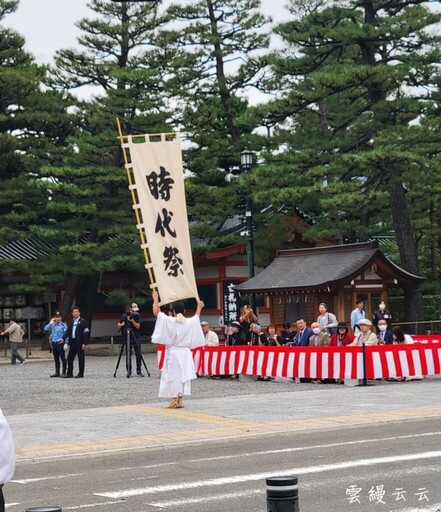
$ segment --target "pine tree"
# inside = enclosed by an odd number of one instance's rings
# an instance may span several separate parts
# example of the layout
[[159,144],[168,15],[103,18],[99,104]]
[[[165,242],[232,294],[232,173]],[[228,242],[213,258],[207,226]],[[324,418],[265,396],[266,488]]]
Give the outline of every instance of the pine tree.
[[[87,318],[91,318],[101,274],[111,271],[142,271],[143,265],[127,181],[116,131],[116,117],[120,117],[124,133],[170,131],[167,121],[168,114],[161,97],[162,82],[161,61],[164,57],[160,49],[146,50],[146,45],[161,21],[155,4],[121,4],[98,0],[92,0],[91,7],[97,16],[93,19],[83,19],[79,24],[82,34],[79,40],[81,50],[59,50],[56,59],[56,68],[53,73],[53,84],[66,90],[71,90],[86,86],[100,87],[100,92],[92,99],[76,102],[75,111],[78,130],[70,140],[70,150],[61,165],[42,168],[40,185],[51,195],[46,209],[52,220],[50,227],[34,225],[33,231],[60,245],[59,255],[46,262],[46,269],[41,274],[53,275],[57,270],[67,285],[62,305],[62,314],[66,315],[75,298],[81,300],[82,314]],[[147,290],[147,274],[141,288]]]
[[246,147],[252,149],[255,140],[251,134],[257,123],[247,116],[249,110],[246,91],[259,85],[265,63],[260,57],[268,45],[269,21],[259,12],[260,0],[194,0],[181,5],[172,5],[166,13],[173,24],[170,30],[161,32],[159,41],[162,46],[167,46],[172,56],[169,68],[170,75],[167,84],[167,90],[177,105],[175,121],[182,129],[188,141],[184,156],[185,165],[192,176],[185,182],[190,216],[193,221],[193,233],[213,245],[230,243],[234,238],[225,235],[221,238],[218,229],[224,220],[242,210],[243,200],[237,183],[227,183],[224,176],[231,171],[238,168],[240,160],[239,154]]
[[[419,1],[397,0],[350,0],[343,2],[312,2],[305,11],[305,1],[292,1],[291,8],[297,18],[277,28],[287,47],[273,57],[274,83],[276,89],[284,91],[283,96],[269,107],[265,107],[265,115],[288,132],[280,130],[279,143],[288,143],[288,154],[272,158],[271,175],[264,169],[255,178],[255,186],[262,189],[257,195],[260,200],[271,199],[278,202],[300,201],[299,207],[312,212],[318,223],[319,234],[327,232],[338,240],[360,240],[383,229],[393,228],[397,241],[402,266],[411,273],[419,274],[418,243],[419,232],[412,217],[412,198],[418,196],[427,169],[434,169],[433,156],[440,137],[423,122],[432,104],[431,91],[435,90],[439,82],[439,38],[430,27],[440,22],[440,16],[430,11]],[[421,299],[419,290],[405,289],[406,315],[409,320],[421,318]]]
[[[33,187],[33,181],[42,162],[51,163],[57,161],[65,137],[69,130],[69,124],[63,114],[65,107],[63,95],[43,88],[46,70],[35,63],[31,55],[24,50],[24,39],[17,33],[0,25],[0,174],[2,178],[2,185],[0,189],[0,213],[2,220],[0,228],[0,239],[1,243],[29,236],[28,225],[39,220],[43,214],[46,201],[46,195]],[[18,1],[0,0],[0,22],[17,8]]]

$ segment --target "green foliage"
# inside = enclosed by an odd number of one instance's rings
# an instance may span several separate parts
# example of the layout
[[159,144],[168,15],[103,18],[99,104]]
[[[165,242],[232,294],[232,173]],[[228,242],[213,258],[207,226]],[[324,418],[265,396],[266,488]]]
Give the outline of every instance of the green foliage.
[[[412,272],[419,272],[419,256],[435,224],[426,220],[439,209],[439,201],[427,195],[427,187],[440,187],[436,172],[439,165],[439,133],[432,128],[431,113],[435,105],[432,95],[439,83],[440,38],[431,27],[440,21],[440,15],[430,11],[419,2],[396,1],[315,3],[315,8],[305,9],[305,2],[291,1],[292,12],[302,11],[302,16],[277,27],[277,32],[285,41],[285,48],[269,57],[274,74],[266,83],[270,91],[281,93],[276,101],[257,109],[257,114],[273,125],[274,137],[282,151],[266,154],[267,165],[255,171],[252,182],[258,204],[294,204],[317,222],[305,235],[316,240],[357,241],[395,230],[402,264]],[[398,192],[402,202],[397,203]]]
[[[4,243],[22,237],[28,236],[27,228],[30,223],[43,222],[45,205],[47,198],[44,192],[32,185],[41,163],[50,165],[58,161],[61,149],[70,129],[66,114],[67,103],[63,94],[41,87],[46,75],[46,69],[35,64],[32,58],[24,49],[24,39],[12,30],[0,26],[0,174],[2,178],[2,186],[0,190],[0,215],[2,219],[0,230],[0,242]],[[1,1],[0,6],[0,21],[7,14],[15,10],[17,2]]]
[[243,94],[251,88],[259,86],[265,64],[260,55],[268,46],[268,22],[259,11],[260,0],[198,0],[180,5],[171,5],[167,11],[168,18],[172,23],[168,30],[161,31],[158,37],[157,44],[168,49],[172,57],[167,68],[168,73],[166,85],[167,92],[178,105],[173,120],[185,133],[188,144],[184,152],[184,163],[190,173],[186,188],[193,235],[208,247],[231,243],[234,238],[227,234],[219,232],[219,227],[225,219],[241,212],[241,199],[237,192],[237,185],[227,183],[223,177],[234,168],[238,168],[240,161],[240,152],[247,146],[251,149],[257,137],[251,134],[258,125],[258,119],[249,116],[249,105]]
[[[429,10],[422,0],[290,0],[291,18],[274,28],[282,44],[268,55],[270,22],[261,15],[259,0],[194,0],[162,10],[160,3],[90,1],[94,17],[79,21],[81,49],[58,51],[54,68],[39,67],[25,50],[22,36],[0,26],[0,200],[0,243],[19,237],[38,236],[53,245],[53,255],[24,264],[8,262],[6,272],[26,270],[32,278],[26,289],[40,292],[64,281],[70,294],[82,287],[83,296],[95,292],[103,272],[142,270],[143,263],[115,125],[116,116],[121,120],[124,134],[181,130],[185,133],[186,192],[195,249],[209,249],[243,240],[235,229],[219,231],[225,220],[244,217],[244,189],[252,189],[255,205],[256,263],[268,264],[276,249],[295,243],[293,231],[302,232],[303,241],[333,243],[355,242],[383,236],[396,238],[390,255],[409,271],[429,276],[424,288],[433,292],[441,288],[440,58],[439,13]],[[258,150],[260,164],[247,173],[239,173],[239,154],[244,148]],[[254,88],[268,93],[272,100],[251,108],[245,94]],[[16,0],[0,0],[0,22],[18,6]],[[94,96],[82,102],[72,94],[86,86],[94,86]],[[128,299],[119,291],[107,297],[110,305],[122,305]],[[299,210],[309,217],[293,226]],[[232,171],[240,177],[227,183],[224,176]]]
[[[120,118],[124,133],[170,131],[167,122],[168,114],[161,97],[161,79],[160,52],[144,50],[144,46],[153,31],[161,22],[155,5],[114,4],[96,0],[90,4],[97,17],[80,21],[82,51],[64,50],[57,53],[56,68],[52,70],[51,87],[67,91],[87,85],[100,86],[102,93],[87,101],[72,100],[72,125],[75,129],[68,139],[62,159],[51,165],[41,165],[32,183],[35,190],[46,196],[44,215],[45,222],[31,222],[29,228],[32,233],[54,243],[58,248],[58,254],[46,260],[38,260],[32,267],[31,283],[47,284],[51,280],[64,281],[70,290],[67,300],[72,300],[80,286],[83,297],[96,292],[100,275],[106,272],[142,270],[143,262],[130,194],[127,187],[127,176],[122,164],[122,155],[116,129],[116,118]],[[85,304],[89,309],[94,304]]]

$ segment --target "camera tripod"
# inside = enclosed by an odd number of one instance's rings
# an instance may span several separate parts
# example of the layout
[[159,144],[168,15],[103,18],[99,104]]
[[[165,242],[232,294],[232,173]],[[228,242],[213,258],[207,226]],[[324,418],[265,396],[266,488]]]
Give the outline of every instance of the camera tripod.
[[125,350],[126,354],[126,374],[127,378],[131,378],[132,368],[132,360],[131,362],[132,346],[136,355],[137,359],[139,357],[144,367],[148,377],[150,377],[150,373],[141,352],[133,333],[131,329],[126,327],[125,330],[126,335],[125,338],[121,344],[121,348],[114,374],[115,379],[118,370],[122,355]]

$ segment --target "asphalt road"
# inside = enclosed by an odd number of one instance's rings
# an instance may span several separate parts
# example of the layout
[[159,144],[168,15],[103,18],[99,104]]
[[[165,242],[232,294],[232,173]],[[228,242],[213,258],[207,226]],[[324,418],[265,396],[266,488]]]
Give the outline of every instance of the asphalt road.
[[0,365],[1,392],[0,406],[11,424],[16,444],[17,464],[14,480],[4,487],[8,512],[20,512],[31,506],[58,505],[65,510],[78,510],[150,512],[160,510],[203,512],[266,512],[265,477],[277,475],[296,475],[299,479],[300,512],[441,511],[441,378],[429,378],[422,381],[403,383],[377,382],[366,389],[333,385],[295,384],[291,382],[218,381],[198,379],[184,410],[167,410],[157,396],[159,381],[154,358],[149,356],[148,361],[152,377],[126,379],[123,372],[114,379],[115,358],[88,357],[85,379],[50,379],[52,362],[31,362],[15,367]]
[[403,424],[392,423],[297,433],[271,434],[250,438],[142,451],[22,464],[18,467],[14,481],[6,488],[11,511],[22,510],[31,505],[58,504],[65,510],[83,509],[148,512],[167,510],[187,512],[266,511],[265,476],[297,474],[299,481],[299,502],[301,512],[379,511],[441,510],[441,454],[440,449],[441,429],[438,419],[427,421],[410,421]]

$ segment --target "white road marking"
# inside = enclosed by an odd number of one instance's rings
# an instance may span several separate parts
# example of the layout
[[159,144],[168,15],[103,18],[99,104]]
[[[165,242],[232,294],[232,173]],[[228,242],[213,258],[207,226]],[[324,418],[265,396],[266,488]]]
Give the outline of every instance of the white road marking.
[[297,452],[300,451],[316,449],[331,448],[342,446],[357,445],[366,443],[379,442],[425,437],[431,437],[437,435],[441,435],[441,431],[433,432],[406,435],[390,437],[380,438],[365,439],[354,441],[350,441],[338,443],[333,443],[292,448],[251,452],[204,458],[192,459],[187,462],[201,462],[232,459],[237,458],[250,457],[262,455]]
[[20,503],[8,503],[10,504],[6,504],[5,508],[7,509],[14,506],[20,505]]
[[439,504],[435,504],[425,505],[424,508],[408,508],[396,510],[393,512],[437,512],[441,511],[441,503],[437,503]]
[[127,467],[115,468],[111,468],[106,470],[107,472],[124,471],[132,471],[135,469],[149,469],[173,465],[178,465],[181,463],[177,462],[168,462],[166,463],[161,463],[149,465],[137,466]]
[[124,502],[126,500],[118,500],[116,501],[111,501],[98,503],[79,505],[80,506],[63,507],[63,511],[66,510],[74,510],[90,508],[102,506],[104,506],[116,504]]
[[216,495],[198,498],[191,498],[179,500],[169,501],[156,502],[148,503],[148,505],[159,508],[171,508],[189,504],[197,504],[207,502],[220,501],[228,499],[234,499],[239,498],[250,497],[256,495],[265,493],[265,489],[257,489],[259,490],[245,491],[233,493],[220,494]]
[[[271,454],[288,453],[315,449],[332,448],[344,446],[391,441],[424,437],[430,437],[438,435],[441,435],[441,431],[434,431],[436,432],[431,432],[380,438],[363,439],[356,441],[349,441],[338,443],[331,443],[319,445],[313,445],[301,447],[251,452],[247,452],[229,455],[194,459],[191,459],[186,462],[196,463],[209,461],[226,460],[236,458],[259,456],[263,456]],[[117,468],[110,468],[106,470],[107,472],[130,471],[142,469],[152,469],[167,466],[179,465],[181,462],[165,462],[155,464],[139,466],[133,466]]]
[[441,458],[441,451],[428,452],[386,457],[366,459],[306,467],[294,468],[287,470],[253,474],[238,475],[236,476],[203,480],[158,486],[154,487],[147,487],[110,492],[94,493],[95,495],[109,498],[118,499],[179,490],[194,489],[204,487],[228,485],[244,482],[258,481],[275,475],[280,476],[303,475],[351,468],[393,463],[428,459]]
[[11,482],[19,484],[23,484],[34,483],[39,481],[50,480],[55,480],[72,477],[73,476],[81,476],[79,475],[81,474],[78,473],[74,474],[67,474],[63,475],[49,476],[37,478],[28,479],[16,480],[11,480]]

